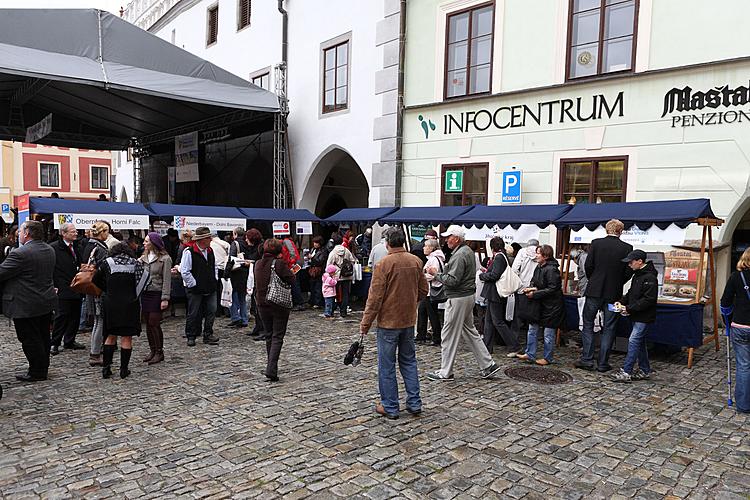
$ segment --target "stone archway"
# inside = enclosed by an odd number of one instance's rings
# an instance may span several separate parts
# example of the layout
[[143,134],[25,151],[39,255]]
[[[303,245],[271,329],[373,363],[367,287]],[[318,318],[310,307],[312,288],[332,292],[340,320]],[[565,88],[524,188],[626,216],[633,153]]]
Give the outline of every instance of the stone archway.
[[369,202],[369,185],[360,167],[350,154],[342,148],[334,145],[326,149],[319,157],[311,170],[305,185],[305,190],[298,206],[314,211],[319,217],[324,218],[334,214],[344,208],[367,207]]

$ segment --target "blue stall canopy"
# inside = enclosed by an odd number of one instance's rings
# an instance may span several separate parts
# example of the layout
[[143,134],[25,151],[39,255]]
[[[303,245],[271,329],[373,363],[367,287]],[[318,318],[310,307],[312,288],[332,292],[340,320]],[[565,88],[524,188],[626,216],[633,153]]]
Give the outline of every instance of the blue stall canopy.
[[355,223],[372,223],[378,221],[382,218],[391,214],[398,210],[398,207],[383,207],[379,208],[349,208],[343,209],[337,213],[323,220],[323,223],[328,224]]
[[148,209],[155,215],[161,217],[173,217],[177,216],[186,217],[229,218],[236,219],[243,219],[246,217],[238,209],[233,207],[213,206],[181,205],[172,204],[152,203],[147,205]]
[[408,223],[421,223],[433,225],[452,223],[458,217],[472,209],[474,205],[469,206],[455,206],[421,207],[403,207],[391,214],[380,219],[380,222],[385,224]]
[[455,218],[453,222],[458,224],[482,226],[486,225],[490,227],[497,225],[502,228],[510,226],[517,230],[523,224],[536,225],[541,228],[545,228],[570,211],[573,206],[565,204],[555,205],[505,205],[495,206],[477,205],[464,214]]
[[253,221],[265,222],[282,221],[290,221],[288,222],[303,221],[319,222],[322,220],[306,209],[285,209],[263,208],[239,208],[238,210],[243,214],[243,218]]
[[635,226],[644,231],[654,225],[661,229],[665,229],[672,223],[683,229],[700,218],[716,219],[711,209],[709,199],[691,199],[686,200],[631,202],[592,204],[577,204],[567,213],[554,222],[555,226],[559,229],[568,228],[579,230],[585,227],[590,230],[594,230],[611,219],[619,219],[628,228]]
[[42,214],[103,214],[126,215],[152,215],[141,203],[108,202],[93,200],[82,200],[32,197],[29,201],[30,205],[29,209],[31,213]]

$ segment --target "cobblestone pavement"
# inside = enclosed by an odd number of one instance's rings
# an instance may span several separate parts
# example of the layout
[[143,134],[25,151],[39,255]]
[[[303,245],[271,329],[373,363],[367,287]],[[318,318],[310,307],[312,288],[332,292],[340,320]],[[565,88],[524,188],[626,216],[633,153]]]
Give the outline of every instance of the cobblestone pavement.
[[[13,377],[26,366],[19,344],[3,319],[0,331],[0,380],[6,391],[0,406],[0,497],[50,497],[338,498],[590,498],[748,498],[750,487],[750,419],[726,408],[725,355],[707,347],[697,351],[695,368],[687,370],[684,353],[653,361],[658,374],[652,381],[615,386],[600,375],[572,369],[575,348],[560,348],[555,366],[572,375],[573,383],[555,386],[524,384],[499,373],[495,380],[480,380],[476,364],[464,349],[458,358],[455,383],[433,382],[424,378],[425,371],[439,367],[439,348],[418,346],[425,413],[415,418],[404,412],[399,420],[389,421],[372,412],[377,399],[376,354],[372,340],[359,367],[345,367],[341,361],[356,331],[358,318],[323,322],[315,310],[293,314],[281,359],[281,383],[267,383],[261,374],[265,361],[265,348],[234,330],[217,328],[222,344],[188,348],[179,334],[184,322],[174,318],[165,322],[167,362],[149,368],[139,361],[147,348],[144,336],[136,341],[131,378],[103,380],[98,369],[88,368],[86,351],[65,352],[53,358],[49,382],[19,384]],[[517,364],[497,354],[497,362],[509,366]],[[623,357],[616,355],[613,363],[619,367]]]

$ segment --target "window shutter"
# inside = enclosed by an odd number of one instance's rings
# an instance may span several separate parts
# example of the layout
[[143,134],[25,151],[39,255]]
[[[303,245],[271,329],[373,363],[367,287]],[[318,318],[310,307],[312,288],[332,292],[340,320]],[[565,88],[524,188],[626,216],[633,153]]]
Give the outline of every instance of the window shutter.
[[251,0],[239,0],[239,10],[238,29],[241,29],[249,25],[250,25],[251,11]]
[[217,41],[218,31],[218,6],[213,8],[208,11],[208,28],[207,45],[211,45]]

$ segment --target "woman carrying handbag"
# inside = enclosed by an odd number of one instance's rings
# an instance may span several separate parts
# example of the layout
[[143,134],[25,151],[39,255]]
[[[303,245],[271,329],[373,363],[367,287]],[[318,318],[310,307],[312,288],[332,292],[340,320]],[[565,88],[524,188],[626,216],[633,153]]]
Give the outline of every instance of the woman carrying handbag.
[[[101,297],[92,295],[86,295],[86,310],[89,316],[93,318],[93,325],[91,333],[90,358],[89,362],[90,366],[103,366],[102,354],[104,323],[103,318],[102,301]],[[105,242],[110,237],[109,226],[104,222],[99,221],[94,223],[91,228],[91,238],[84,252],[83,260],[93,267],[94,270],[99,269],[109,255],[109,251]]]
[[275,382],[279,380],[278,373],[278,362],[292,305],[291,300],[291,288],[295,281],[295,277],[281,257],[282,249],[282,241],[275,239],[269,239],[264,242],[264,253],[262,259],[255,263],[254,269],[255,283],[255,295],[260,316],[266,331],[267,366],[264,375],[270,381]]

